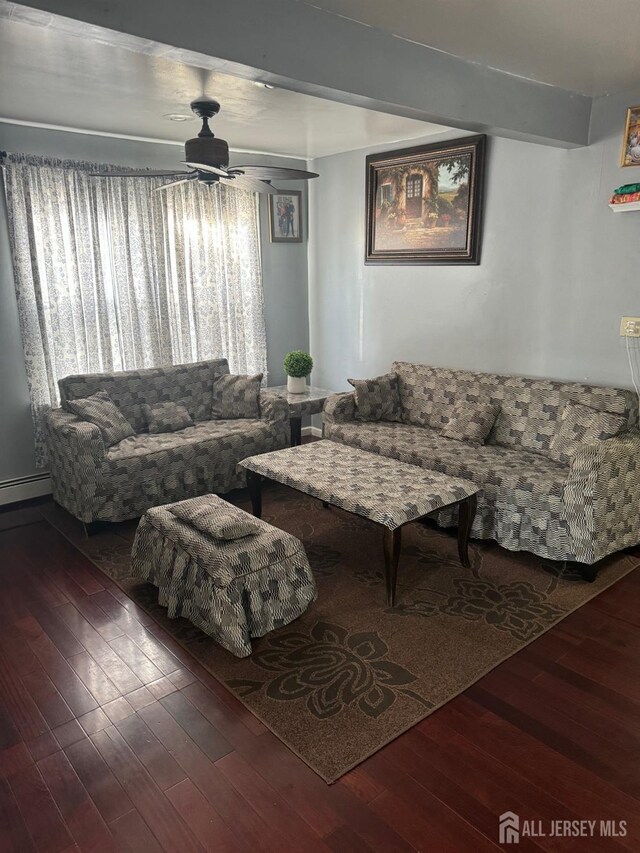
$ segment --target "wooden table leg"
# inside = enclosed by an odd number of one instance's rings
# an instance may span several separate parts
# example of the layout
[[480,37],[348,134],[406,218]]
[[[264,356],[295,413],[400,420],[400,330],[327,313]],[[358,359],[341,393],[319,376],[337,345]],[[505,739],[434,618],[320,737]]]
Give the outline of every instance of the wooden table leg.
[[459,557],[464,567],[471,567],[468,551],[468,543],[471,530],[476,513],[477,505],[477,496],[474,494],[462,501],[459,506],[458,546]]
[[247,477],[247,485],[252,505],[252,510],[255,517],[262,518],[262,476],[254,471],[247,470],[246,479]]
[[301,445],[302,416],[290,415],[290,424],[291,436],[290,443],[291,447],[295,447]]
[[385,564],[385,572],[387,595],[387,602],[390,607],[395,606],[395,596],[398,564],[401,546],[401,527],[391,530],[385,527],[383,534],[383,545]]

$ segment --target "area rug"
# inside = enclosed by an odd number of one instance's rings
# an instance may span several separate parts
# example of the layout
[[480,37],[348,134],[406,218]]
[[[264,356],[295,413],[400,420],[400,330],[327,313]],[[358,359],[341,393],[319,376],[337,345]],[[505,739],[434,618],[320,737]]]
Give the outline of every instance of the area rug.
[[[129,578],[129,554],[136,523],[113,525],[86,540],[78,522],[51,503],[40,508],[44,515],[104,572],[148,612],[285,743],[327,782],[332,782],[463,690],[640,564],[638,558],[620,554],[605,561],[593,585],[552,563],[524,553],[511,553],[490,542],[471,542],[471,569],[464,569],[458,560],[455,534],[419,522],[404,528],[395,608],[386,607],[381,530],[376,525],[273,483],[263,491],[264,519],[302,539],[317,580],[318,598],[305,615],[288,626],[254,642],[254,653],[247,659],[236,659],[183,619],[169,620],[157,602],[156,588]],[[245,492],[238,492],[230,499],[248,509]]]

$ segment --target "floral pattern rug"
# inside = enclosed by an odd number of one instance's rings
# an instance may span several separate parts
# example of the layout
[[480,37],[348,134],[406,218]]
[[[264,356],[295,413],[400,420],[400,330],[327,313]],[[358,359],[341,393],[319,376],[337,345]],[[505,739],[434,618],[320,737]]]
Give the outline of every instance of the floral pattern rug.
[[[169,620],[157,602],[156,588],[129,577],[129,554],[136,523],[110,525],[86,540],[80,524],[52,503],[40,508],[45,516],[199,660],[261,720],[324,779],[330,783],[481,678],[486,673],[637,566],[639,559],[622,553],[603,561],[596,583],[588,584],[575,572],[527,553],[511,553],[490,542],[472,542],[470,548],[472,567],[466,570],[458,560],[455,532],[441,530],[429,523],[413,523],[404,529],[395,608],[386,607],[381,528],[365,520],[273,483],[264,489],[263,518],[303,540],[317,581],[318,599],[299,620],[256,641],[250,658],[236,659],[184,619]],[[249,508],[245,492],[227,496],[241,507]]]

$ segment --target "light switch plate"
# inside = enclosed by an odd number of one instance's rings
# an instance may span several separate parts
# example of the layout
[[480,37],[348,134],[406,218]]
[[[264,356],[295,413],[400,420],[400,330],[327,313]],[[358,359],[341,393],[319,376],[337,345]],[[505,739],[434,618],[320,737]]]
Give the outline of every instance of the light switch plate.
[[640,317],[622,317],[620,327],[620,336],[629,337],[640,337]]

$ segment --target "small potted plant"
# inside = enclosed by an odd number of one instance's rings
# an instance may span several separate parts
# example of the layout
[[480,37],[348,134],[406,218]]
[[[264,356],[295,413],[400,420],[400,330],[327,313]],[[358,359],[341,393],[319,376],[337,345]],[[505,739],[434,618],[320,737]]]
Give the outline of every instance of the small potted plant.
[[301,394],[305,392],[306,388],[306,378],[310,373],[313,367],[313,358],[306,352],[297,350],[290,352],[285,356],[283,364],[284,370],[287,375],[287,388],[290,393]]

